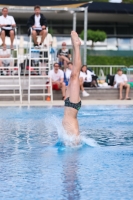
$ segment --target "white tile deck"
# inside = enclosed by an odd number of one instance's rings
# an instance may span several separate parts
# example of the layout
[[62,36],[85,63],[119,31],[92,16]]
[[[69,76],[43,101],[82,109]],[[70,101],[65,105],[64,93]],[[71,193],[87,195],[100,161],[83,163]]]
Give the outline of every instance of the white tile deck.
[[[3,106],[63,106],[64,104],[64,102],[60,100],[61,101],[56,101],[56,100],[52,102],[42,101],[31,101],[31,102],[29,105],[28,102],[24,102],[22,105],[20,102],[17,101],[15,102],[3,101],[5,102],[0,102],[0,106],[2,107]],[[82,100],[82,105],[133,105],[133,100]]]

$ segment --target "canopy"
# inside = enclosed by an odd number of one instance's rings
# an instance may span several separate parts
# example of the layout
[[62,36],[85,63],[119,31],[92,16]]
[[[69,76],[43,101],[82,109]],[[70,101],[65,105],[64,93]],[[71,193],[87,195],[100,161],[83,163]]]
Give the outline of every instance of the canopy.
[[99,13],[111,13],[126,14],[133,14],[133,4],[123,3],[111,3],[97,2],[93,2],[91,3],[87,3],[81,6],[83,7],[87,7],[88,5],[88,12]]
[[19,0],[21,1],[15,0],[0,0],[0,5],[3,6],[5,5],[10,6],[8,5],[17,6],[34,6],[37,4],[44,7],[48,6],[53,7],[64,8],[62,7],[74,8],[83,7],[87,7],[88,5],[88,12],[99,13],[111,13],[128,14],[133,14],[133,4],[123,3],[116,3],[98,2],[93,2],[93,0],[91,4],[91,1],[87,3],[82,1],[72,1],[74,0],[68,1],[64,1],[66,0],[61,1],[49,0],[37,0],[39,1],[33,0]]

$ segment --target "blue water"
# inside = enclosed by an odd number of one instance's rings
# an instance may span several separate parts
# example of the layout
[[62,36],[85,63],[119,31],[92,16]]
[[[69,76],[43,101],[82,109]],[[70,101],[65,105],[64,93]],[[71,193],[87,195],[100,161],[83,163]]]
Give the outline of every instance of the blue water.
[[59,145],[59,138],[62,133],[61,120],[63,113],[63,107],[34,107],[28,108],[10,107],[0,108],[0,200],[133,200],[133,106],[83,106],[79,112],[78,116],[80,128],[82,144],[78,147],[74,147]]

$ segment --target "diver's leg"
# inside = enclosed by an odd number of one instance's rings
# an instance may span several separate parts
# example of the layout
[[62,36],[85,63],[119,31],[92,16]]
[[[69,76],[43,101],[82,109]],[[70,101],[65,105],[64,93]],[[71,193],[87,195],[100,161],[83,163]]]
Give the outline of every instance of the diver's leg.
[[73,66],[71,75],[68,87],[66,93],[66,98],[68,97],[70,98],[70,102],[74,103],[78,103],[80,100],[79,94],[80,92],[80,87],[79,76],[81,67],[81,63],[80,46],[81,44],[77,33],[74,31],[71,32],[71,37],[73,48]]

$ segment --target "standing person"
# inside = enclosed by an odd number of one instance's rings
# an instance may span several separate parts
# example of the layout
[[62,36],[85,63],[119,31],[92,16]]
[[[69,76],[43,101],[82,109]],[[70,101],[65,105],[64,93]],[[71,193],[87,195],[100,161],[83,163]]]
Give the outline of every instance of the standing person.
[[[64,101],[65,96],[66,88],[64,81],[63,83],[64,79],[64,76],[63,71],[59,69],[59,65],[58,63],[54,63],[54,69],[50,70],[49,72],[49,76],[51,80],[52,84],[52,89],[55,90],[60,90],[61,88],[62,94],[62,98]],[[46,100],[49,101],[51,100],[49,96],[47,96]],[[50,93],[50,86],[48,86],[48,93]]]
[[115,83],[114,87],[117,88],[119,88],[120,89],[119,98],[121,101],[123,99],[122,92],[123,92],[123,88],[127,89],[126,90],[126,94],[125,99],[127,100],[131,100],[131,98],[129,96],[130,86],[127,82],[127,76],[124,74],[123,73],[121,69],[119,69],[118,68],[117,73],[114,78],[114,85]]
[[68,67],[67,66],[68,59],[70,62],[71,57],[71,53],[69,48],[68,50],[65,42],[62,43],[62,48],[58,50],[60,51],[57,52],[57,57],[59,58],[59,62],[60,66],[64,65],[64,67]]
[[[80,109],[81,105],[81,100],[79,95],[80,91],[80,85],[79,78],[81,66],[81,62],[80,47],[81,44],[78,36],[76,32],[74,31],[71,32],[71,37],[73,48],[73,64],[72,71],[68,87],[67,88],[65,102],[65,106],[64,115],[62,123],[65,130],[66,130],[67,134],[71,135],[76,136],[76,138],[78,139],[79,134],[79,127],[77,117],[78,110]],[[77,139],[76,145],[79,141],[80,140],[78,140]]]
[[16,26],[15,20],[14,20],[13,16],[8,15],[8,8],[4,7],[2,10],[2,15],[0,17],[0,21],[1,35],[3,50],[6,50],[5,37],[5,36],[10,37],[10,39],[11,43],[10,48],[13,49],[13,43],[15,35],[15,33],[14,29]]
[[[29,28],[28,36],[29,34],[30,36],[30,28],[32,28],[32,37],[34,42],[34,46],[37,47],[41,47],[42,44],[47,34],[47,30],[46,29],[47,25],[47,21],[43,14],[41,13],[41,9],[39,5],[36,5],[34,8],[34,14],[29,18],[27,23]],[[37,36],[39,35],[41,36],[41,40],[39,44],[37,41]]]

